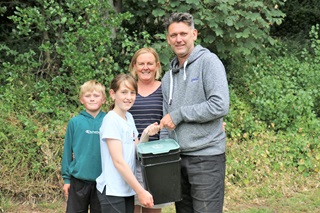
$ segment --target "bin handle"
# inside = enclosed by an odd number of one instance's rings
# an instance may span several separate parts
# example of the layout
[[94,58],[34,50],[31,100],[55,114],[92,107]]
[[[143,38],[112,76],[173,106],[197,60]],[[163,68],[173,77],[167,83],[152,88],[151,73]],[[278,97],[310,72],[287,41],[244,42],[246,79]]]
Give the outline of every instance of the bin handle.
[[151,164],[143,165],[141,161],[140,165],[141,163],[141,166],[145,167],[154,166],[166,164],[171,163],[175,163],[181,161],[181,160],[180,156],[178,160],[164,162],[162,162]]

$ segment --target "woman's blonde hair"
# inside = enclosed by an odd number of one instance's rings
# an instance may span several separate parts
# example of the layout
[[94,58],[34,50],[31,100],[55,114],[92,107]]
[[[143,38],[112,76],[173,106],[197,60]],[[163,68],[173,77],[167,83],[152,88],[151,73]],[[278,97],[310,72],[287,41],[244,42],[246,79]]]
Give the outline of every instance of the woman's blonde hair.
[[134,56],[132,57],[131,62],[129,66],[129,71],[131,74],[135,79],[137,78],[136,71],[134,66],[136,63],[137,58],[142,54],[149,53],[150,53],[155,57],[155,61],[158,66],[158,68],[155,73],[155,79],[159,79],[161,75],[162,70],[159,56],[157,52],[151,47],[144,47],[135,52]]

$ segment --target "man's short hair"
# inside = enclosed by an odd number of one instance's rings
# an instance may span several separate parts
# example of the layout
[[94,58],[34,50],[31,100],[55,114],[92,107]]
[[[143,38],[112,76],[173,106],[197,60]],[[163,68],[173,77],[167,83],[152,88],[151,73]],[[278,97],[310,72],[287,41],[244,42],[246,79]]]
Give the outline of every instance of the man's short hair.
[[180,13],[176,12],[178,13],[172,13],[168,19],[166,23],[166,27],[167,31],[169,27],[172,23],[177,23],[182,22],[193,28],[194,28],[194,24],[193,17],[191,14],[187,13]]

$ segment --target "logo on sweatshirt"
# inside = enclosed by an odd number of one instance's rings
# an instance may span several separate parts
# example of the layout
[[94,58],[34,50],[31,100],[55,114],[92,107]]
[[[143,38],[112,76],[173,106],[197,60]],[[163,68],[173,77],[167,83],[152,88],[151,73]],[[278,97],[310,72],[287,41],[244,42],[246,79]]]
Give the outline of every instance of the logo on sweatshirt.
[[193,78],[192,77],[191,82],[195,82],[199,80],[198,78]]
[[86,130],[85,132],[88,134],[99,134],[99,131]]

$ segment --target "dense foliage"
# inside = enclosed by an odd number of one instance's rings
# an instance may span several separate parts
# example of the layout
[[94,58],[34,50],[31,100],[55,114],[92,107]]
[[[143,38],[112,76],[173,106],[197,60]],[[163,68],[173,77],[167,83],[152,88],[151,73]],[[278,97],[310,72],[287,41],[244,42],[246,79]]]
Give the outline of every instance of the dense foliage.
[[[200,1],[196,0],[176,1],[157,0],[149,1],[146,0],[142,1],[125,1],[124,9],[134,14],[128,22],[132,24],[129,28],[133,31],[138,30],[146,30],[153,36],[163,38],[163,32],[166,30],[164,25],[165,21],[164,17],[173,12],[179,11],[180,12],[189,11],[195,16],[195,24],[199,32],[198,42],[212,50],[219,53],[220,57],[225,60],[236,59],[241,56],[241,60],[253,60],[252,54],[263,51],[265,44],[274,44],[274,40],[269,34],[271,25],[277,25],[281,23],[285,14],[278,8],[285,3],[281,0],[273,0],[269,1],[261,0],[252,1],[232,0],[210,0]],[[162,61],[167,62],[168,58],[164,56],[168,53],[159,48],[162,55]],[[161,44],[158,43],[159,46],[165,47],[165,43]],[[142,23],[137,26],[133,23]]]
[[[285,2],[281,9],[286,15],[285,19],[281,25],[276,25],[272,26],[272,30],[271,31],[273,35],[290,38],[297,38],[295,37],[303,38],[307,38],[309,37],[308,33],[312,26],[314,26],[320,22],[320,1],[316,0],[290,0]],[[299,40],[302,41],[304,40]]]
[[[301,51],[301,57],[293,56],[283,43],[276,47],[269,49],[268,53],[257,57],[257,63],[243,66],[239,65],[232,73],[229,77],[232,82],[231,99],[231,110],[226,119],[230,125],[228,132],[232,142],[245,142],[250,141],[249,146],[251,150],[241,150],[248,153],[247,158],[243,163],[247,166],[244,169],[243,165],[237,165],[237,161],[230,161],[233,166],[229,169],[239,175],[237,181],[238,181],[252,169],[261,171],[261,160],[259,156],[264,159],[264,164],[271,170],[286,172],[288,168],[296,168],[305,175],[319,172],[319,165],[320,155],[319,151],[320,146],[319,141],[320,137],[319,130],[320,125],[319,102],[319,88],[317,84],[320,80],[319,53],[319,40],[317,35],[314,35],[314,31],[319,33],[319,25],[312,28],[310,35],[316,37],[311,37],[313,49],[310,53],[305,50]],[[254,178],[248,177],[247,181],[254,181]],[[234,155],[235,160],[240,156]],[[242,168],[237,171],[237,167]]]
[[142,46],[154,46],[160,54],[163,65],[166,66],[172,55],[166,44],[163,23],[167,14],[173,11],[188,11],[194,14],[200,34],[198,42],[216,52],[226,63],[230,87],[231,105],[230,114],[226,117],[228,138],[228,160],[227,183],[239,186],[262,182],[271,177],[270,171],[281,174],[290,173],[307,176],[319,173],[320,99],[318,84],[320,80],[320,50],[319,25],[310,25],[309,34],[303,41],[304,48],[289,42],[282,38],[271,37],[269,33],[271,25],[280,24],[284,14],[279,9],[283,5],[282,1],[253,0],[244,2],[239,0],[220,1],[167,1],[161,0],[123,1],[122,9],[106,1],[92,0],[88,1],[78,0],[57,1],[53,0],[34,0],[30,1],[12,1],[8,3],[0,3],[0,11],[2,26],[0,30],[0,170],[0,197],[6,196],[25,199],[34,202],[40,199],[52,199],[61,197],[62,180],[60,174],[60,166],[66,123],[83,108],[78,103],[78,88],[85,80],[96,79],[107,86],[115,74],[126,71],[133,53]]

